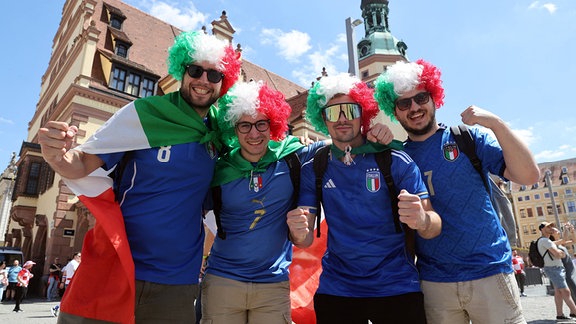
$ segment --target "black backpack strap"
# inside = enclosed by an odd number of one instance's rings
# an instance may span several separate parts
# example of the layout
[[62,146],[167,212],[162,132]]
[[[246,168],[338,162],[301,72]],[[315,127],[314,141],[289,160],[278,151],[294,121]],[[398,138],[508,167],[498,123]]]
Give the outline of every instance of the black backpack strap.
[[385,151],[376,153],[375,156],[376,161],[382,175],[387,186],[390,198],[395,228],[396,232],[398,233],[402,232],[402,226],[404,231],[406,249],[411,257],[414,259],[415,255],[415,230],[400,222],[399,217],[399,209],[398,205],[399,201],[398,196],[398,192],[394,183],[391,170],[392,160],[392,150],[387,150]]
[[213,207],[213,212],[214,214],[217,227],[217,235],[220,239],[225,240],[226,238],[226,234],[222,226],[221,219],[222,197],[222,191],[220,186],[216,186],[212,188],[211,189],[212,193]]
[[468,158],[473,166],[482,178],[485,186],[488,192],[490,192],[490,188],[486,178],[482,170],[482,163],[476,154],[475,147],[475,142],[467,126],[463,124],[456,126],[451,126],[450,129],[454,137],[456,143],[460,151],[464,153]]
[[317,203],[316,210],[316,219],[317,237],[320,237],[321,233],[320,229],[321,221],[321,209],[323,182],[323,176],[327,167],[329,154],[330,150],[330,146],[325,146],[319,149],[318,149],[314,156],[313,165],[315,176],[316,199]]
[[293,152],[286,156],[284,158],[289,168],[291,181],[293,186],[292,209],[296,208],[297,206],[300,188],[300,181],[301,163],[297,152]]

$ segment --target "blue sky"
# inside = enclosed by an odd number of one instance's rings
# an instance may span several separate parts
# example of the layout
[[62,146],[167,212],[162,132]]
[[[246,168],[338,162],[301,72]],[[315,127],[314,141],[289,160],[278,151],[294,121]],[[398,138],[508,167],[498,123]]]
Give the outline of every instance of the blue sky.
[[[460,113],[468,106],[473,104],[498,114],[520,135],[541,163],[576,157],[576,116],[569,98],[575,89],[576,64],[573,57],[576,52],[576,2],[572,0],[537,1],[529,0],[441,1],[419,0],[390,0],[389,24],[393,35],[408,45],[407,53],[410,60],[424,58],[442,69],[446,97],[444,106],[437,113],[438,120],[447,124],[460,123]],[[346,17],[361,18],[360,0],[269,1],[257,0],[127,0],[124,2],[185,30],[196,30],[216,19],[226,10],[230,22],[236,30],[234,45],[240,42],[246,59],[307,88],[325,66],[329,74],[348,71],[345,26]],[[32,119],[39,96],[41,77],[45,73],[50,56],[52,41],[59,24],[64,0],[7,1],[3,11],[9,13],[3,20],[4,28],[0,28],[0,36],[5,46],[0,55],[0,68],[3,76],[0,91],[3,101],[0,111],[0,170],[5,168],[13,151],[18,154],[22,141],[26,139],[28,122]],[[361,25],[355,28],[356,42],[365,34]]]

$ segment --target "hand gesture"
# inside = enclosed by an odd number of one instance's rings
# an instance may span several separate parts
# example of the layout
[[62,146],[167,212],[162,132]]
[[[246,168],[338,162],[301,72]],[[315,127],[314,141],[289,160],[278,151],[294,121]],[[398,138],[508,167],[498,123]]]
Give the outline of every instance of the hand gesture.
[[290,230],[290,236],[294,244],[298,244],[305,241],[310,231],[309,217],[312,218],[311,215],[316,213],[315,208],[311,207],[299,207],[292,210],[287,213],[287,223]]
[[485,127],[491,129],[497,124],[495,123],[502,122],[498,116],[488,111],[472,105],[465,110],[461,113],[462,121],[465,124],[471,126],[477,124]]
[[367,140],[377,143],[386,145],[391,143],[394,138],[393,134],[389,127],[385,124],[377,123],[367,132]]
[[41,146],[42,154],[44,158],[47,162],[60,162],[67,151],[71,148],[78,130],[77,126],[69,126],[66,122],[49,121],[44,127],[39,129],[38,136],[38,141]]
[[399,200],[398,206],[399,210],[400,221],[406,224],[411,228],[417,230],[422,229],[426,229],[427,226],[426,221],[426,214],[424,209],[422,205],[420,197],[417,195],[411,194],[403,188],[398,196]]

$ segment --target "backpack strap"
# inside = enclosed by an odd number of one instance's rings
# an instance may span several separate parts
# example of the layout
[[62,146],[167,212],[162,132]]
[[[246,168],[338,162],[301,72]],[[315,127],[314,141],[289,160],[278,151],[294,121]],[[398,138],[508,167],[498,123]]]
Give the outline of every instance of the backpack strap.
[[289,168],[291,181],[293,187],[292,206],[291,210],[297,207],[298,200],[300,188],[300,183],[301,163],[297,152],[293,152],[288,155],[284,157],[285,160]]
[[313,162],[313,167],[315,175],[316,201],[317,201],[316,211],[316,219],[317,237],[320,237],[321,233],[320,229],[321,221],[321,203],[323,198],[322,194],[323,180],[323,176],[327,167],[329,154],[330,150],[330,146],[324,146],[316,151]]
[[454,137],[456,143],[458,147],[468,158],[473,166],[480,175],[483,180],[485,186],[487,191],[490,192],[490,188],[486,178],[482,170],[482,162],[478,157],[475,150],[476,147],[475,142],[467,126],[463,124],[456,126],[451,126],[450,129]]
[[399,201],[398,196],[398,192],[394,184],[391,170],[392,160],[392,150],[388,150],[376,153],[375,158],[378,166],[383,176],[388,189],[396,232],[398,233],[402,232],[402,227],[405,235],[405,243],[406,249],[410,256],[414,259],[416,254],[416,242],[415,235],[416,231],[405,224],[401,223],[399,219],[399,209],[398,205]]
[[113,180],[113,189],[115,196],[116,202],[121,203],[120,194],[120,189],[121,181],[127,165],[129,161],[133,159],[134,151],[126,151],[114,169],[109,175]]
[[222,191],[221,186],[216,186],[211,189],[212,193],[213,207],[213,212],[214,214],[217,227],[217,235],[220,239],[225,240],[226,238],[226,234],[222,226],[221,219],[222,197]]
[[[553,260],[554,260],[553,256],[550,254],[548,248],[543,255],[541,255],[544,260],[545,257],[547,253],[552,261]],[[539,250],[539,246],[538,244],[539,240],[543,237],[539,237],[536,241],[536,249],[539,254],[540,254]]]

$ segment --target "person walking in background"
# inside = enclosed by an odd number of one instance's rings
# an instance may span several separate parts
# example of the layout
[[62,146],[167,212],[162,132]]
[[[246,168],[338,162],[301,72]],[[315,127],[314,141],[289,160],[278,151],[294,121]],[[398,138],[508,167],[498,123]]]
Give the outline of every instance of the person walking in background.
[[428,240],[417,238],[418,267],[421,279],[428,322],[432,324],[441,323],[458,324],[524,323],[519,291],[513,273],[511,248],[505,232],[490,200],[489,185],[484,184],[490,173],[522,185],[531,185],[539,181],[539,169],[529,149],[501,118],[475,106],[470,106],[461,113],[462,122],[467,125],[479,125],[488,129],[495,135],[496,139],[487,132],[477,128],[469,129],[475,148],[475,152],[482,165],[482,175],[475,169],[469,158],[460,150],[449,127],[437,123],[436,110],[444,104],[444,92],[439,68],[423,60],[412,62],[397,62],[389,67],[375,80],[376,98],[384,112],[393,120],[398,120],[408,135],[404,148],[421,170],[434,208],[442,218],[443,226],[439,236]]
[[[538,241],[538,247],[539,253],[544,257],[544,272],[554,287],[556,311],[557,314],[556,319],[576,319],[576,305],[571,295],[571,291],[567,284],[566,271],[562,259],[566,257],[565,249],[559,248],[558,244],[562,244],[564,240],[555,241],[554,234],[558,235],[559,232],[554,223],[542,222],[539,226],[542,236]],[[563,305],[562,301],[565,302],[569,309],[569,317],[564,315],[563,310]]]
[[[400,142],[391,142],[391,146],[368,143],[366,134],[373,119],[378,114],[378,107],[373,97],[373,90],[357,78],[344,73],[333,76],[325,76],[315,83],[308,96],[306,115],[316,130],[330,135],[333,142],[329,149],[326,168],[322,178],[322,204],[328,228],[327,250],[322,260],[322,270],[319,286],[314,296],[314,307],[318,324],[351,323],[426,323],[422,295],[418,276],[413,257],[407,249],[404,232],[415,230],[424,238],[433,238],[441,232],[441,218],[432,210],[427,191],[417,166],[408,155],[393,148],[403,148]],[[314,238],[314,222],[317,208],[320,199],[317,195],[314,162],[318,157],[319,152],[313,160],[303,165],[302,169],[299,207],[290,211],[287,216],[292,242],[302,248],[310,246]],[[391,161],[390,170],[398,200],[398,216],[394,211],[393,201],[383,178],[386,170],[380,170],[376,155],[389,153]],[[408,226],[402,227],[400,221]]]
[[50,265],[49,269],[48,286],[46,295],[47,301],[51,301],[53,299],[57,298],[58,294],[58,291],[61,275],[62,266],[59,261],[59,257],[55,257],[54,262]]
[[[87,204],[97,220],[94,230],[89,231],[85,238],[82,253],[83,261],[62,301],[59,319],[76,320],[80,317],[119,322],[142,321],[195,323],[194,303],[198,293],[198,280],[203,256],[204,230],[202,219],[202,205],[209,188],[220,145],[217,134],[214,103],[238,80],[241,65],[240,54],[226,41],[200,31],[179,33],[168,53],[168,73],[181,82],[179,90],[168,94],[137,99],[121,109],[79,147],[72,148],[79,127],[62,122],[51,121],[38,131],[43,156],[53,169],[66,179],[66,184]],[[110,187],[108,173],[113,177],[114,190]],[[111,267],[114,271],[114,279],[109,276]]]
[[22,268],[19,264],[19,260],[15,259],[14,258],[12,265],[8,270],[8,287],[7,287],[5,300],[8,301],[17,299],[16,298],[16,290],[18,282],[18,274],[22,269]]
[[1,301],[4,302],[5,298],[4,294],[8,285],[8,271],[6,268],[6,261],[1,261],[0,264],[0,293]]
[[66,290],[70,284],[73,277],[81,262],[81,256],[82,258],[81,252],[75,252],[72,258],[66,265],[62,270],[62,277],[60,283],[60,288],[64,289],[66,292]]
[[30,279],[34,276],[30,271],[30,270],[36,263],[30,260],[25,262],[18,274],[17,279],[18,281],[16,289],[15,303],[14,312],[20,312],[24,311],[20,308],[22,301],[26,296]]
[[512,252],[513,257],[512,260],[513,267],[515,275],[516,281],[520,290],[520,297],[524,297],[528,296],[524,293],[525,282],[526,278],[526,274],[524,269],[525,265],[522,256],[518,254],[517,249],[513,249]]

